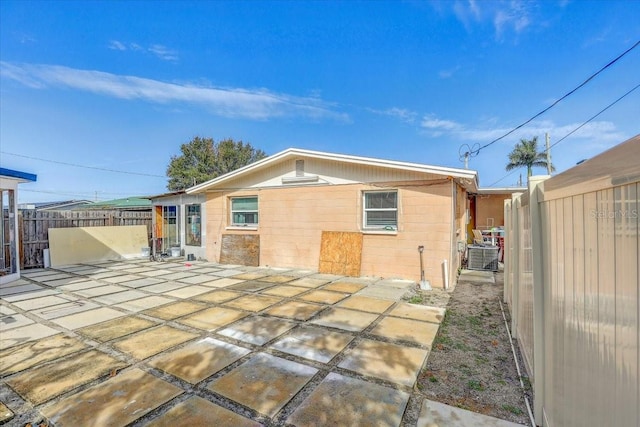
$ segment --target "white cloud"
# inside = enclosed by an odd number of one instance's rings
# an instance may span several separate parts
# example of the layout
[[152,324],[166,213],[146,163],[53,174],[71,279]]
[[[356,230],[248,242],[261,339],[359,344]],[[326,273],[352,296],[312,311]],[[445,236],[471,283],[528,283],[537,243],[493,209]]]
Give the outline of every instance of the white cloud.
[[23,64],[0,62],[0,74],[4,77],[21,83],[31,88],[63,87],[116,98],[132,100],[137,99],[162,104],[180,103],[204,106],[212,113],[221,116],[265,120],[276,117],[293,116],[300,116],[317,119],[326,118],[349,121],[348,115],[333,110],[330,104],[314,97],[300,97],[277,93],[264,89],[227,88],[187,84],[170,83],[133,76],[123,76],[99,71],[75,69],[62,66]]
[[127,48],[122,42],[115,40],[111,40],[109,43],[108,48],[112,50],[116,50],[123,51],[127,50]]
[[410,110],[396,107],[393,107],[388,109],[384,110],[367,109],[367,110],[376,114],[383,115],[395,118],[407,123],[414,123],[417,116],[417,113]]
[[[445,134],[462,142],[477,142],[481,144],[490,142],[500,137],[510,131],[513,127],[494,127],[489,124],[478,126],[465,125],[454,121],[438,118],[432,114],[423,118],[421,125],[427,135],[435,138]],[[537,135],[541,141],[546,133],[550,134],[552,144],[578,127],[582,123],[573,123],[559,124],[546,120],[532,122],[510,134],[500,141],[511,143],[522,138],[530,139]],[[614,123],[607,121],[594,121],[585,125],[568,138],[588,140],[590,144],[595,144],[600,147],[607,147],[614,143],[624,140],[626,136],[616,128]]]
[[152,53],[159,58],[163,60],[172,61],[178,61],[178,56],[176,52],[169,49],[163,45],[155,44],[148,48],[148,51]]
[[533,24],[533,16],[531,3],[521,0],[506,0],[491,2],[477,2],[474,0],[457,0],[452,5],[452,10],[457,19],[463,24],[467,31],[471,31],[473,24],[479,24],[490,23],[494,28],[496,39],[501,40],[506,32],[510,30],[517,34],[523,32]]
[[140,45],[136,43],[127,43],[127,44],[117,40],[111,40],[109,43],[108,48],[112,50],[123,51],[143,51],[151,53],[159,59],[174,62],[179,59],[178,53],[161,44],[154,44],[145,49]]
[[435,131],[449,131],[456,132],[462,129],[462,125],[456,122],[448,120],[443,120],[431,115],[423,117],[423,119],[420,125],[424,128]]

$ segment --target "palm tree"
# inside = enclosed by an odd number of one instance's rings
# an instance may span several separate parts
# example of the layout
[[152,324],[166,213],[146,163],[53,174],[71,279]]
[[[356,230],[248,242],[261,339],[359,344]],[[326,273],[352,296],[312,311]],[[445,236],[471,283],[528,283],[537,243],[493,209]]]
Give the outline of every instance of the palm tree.
[[[532,176],[532,167],[542,167],[547,168],[547,158],[545,152],[538,152],[537,145],[537,136],[529,140],[522,138],[519,143],[517,143],[513,150],[509,155],[509,162],[506,166],[506,170],[509,171],[519,167],[526,166],[527,168],[527,175],[528,177]],[[551,165],[551,171],[555,171],[555,167]]]

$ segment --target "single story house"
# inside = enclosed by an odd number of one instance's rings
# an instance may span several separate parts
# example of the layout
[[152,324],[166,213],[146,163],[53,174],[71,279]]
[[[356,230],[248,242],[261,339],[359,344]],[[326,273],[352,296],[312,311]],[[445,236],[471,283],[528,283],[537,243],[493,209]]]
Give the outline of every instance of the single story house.
[[[203,196],[203,232],[208,237],[202,246],[207,259],[218,262],[311,269],[344,274],[420,280],[422,271],[433,287],[445,287],[455,279],[465,242],[469,208],[469,194],[478,192],[477,171],[313,151],[291,148],[186,190],[186,195]],[[334,270],[341,265],[346,266],[344,271]]]
[[152,252],[157,253],[169,253],[179,251],[180,255],[187,257],[191,255],[196,259],[202,259],[207,257],[206,248],[206,230],[202,228],[202,221],[205,211],[205,199],[204,194],[187,194],[183,191],[177,191],[149,197],[153,209],[152,224],[153,235]]
[[2,249],[0,252],[0,285],[19,279],[20,275],[20,237],[18,231],[18,213],[17,209],[18,187],[19,183],[35,182],[37,179],[37,175],[4,168],[0,168],[0,205],[2,212],[2,221],[0,221],[0,236],[2,236]]
[[467,229],[468,237],[468,243],[471,243],[473,237],[472,233],[472,229],[487,230],[504,227],[504,200],[509,199],[510,201],[512,193],[520,193],[528,191],[526,187],[505,187],[497,188],[479,188],[476,194],[470,194],[469,221]]

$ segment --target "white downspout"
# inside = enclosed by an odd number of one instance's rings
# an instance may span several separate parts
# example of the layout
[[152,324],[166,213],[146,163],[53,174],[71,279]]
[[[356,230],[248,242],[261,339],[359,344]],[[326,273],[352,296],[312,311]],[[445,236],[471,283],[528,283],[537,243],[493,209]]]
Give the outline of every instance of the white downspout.
[[449,286],[449,279],[448,264],[448,260],[444,258],[443,263],[444,285],[444,289],[447,290],[448,290]]

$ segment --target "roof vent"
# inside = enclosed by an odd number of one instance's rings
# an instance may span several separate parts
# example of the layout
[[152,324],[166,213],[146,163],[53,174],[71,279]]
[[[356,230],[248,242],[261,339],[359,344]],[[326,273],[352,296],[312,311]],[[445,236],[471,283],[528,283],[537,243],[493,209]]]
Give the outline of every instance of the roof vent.
[[304,160],[296,160],[296,177],[303,177],[304,175]]

